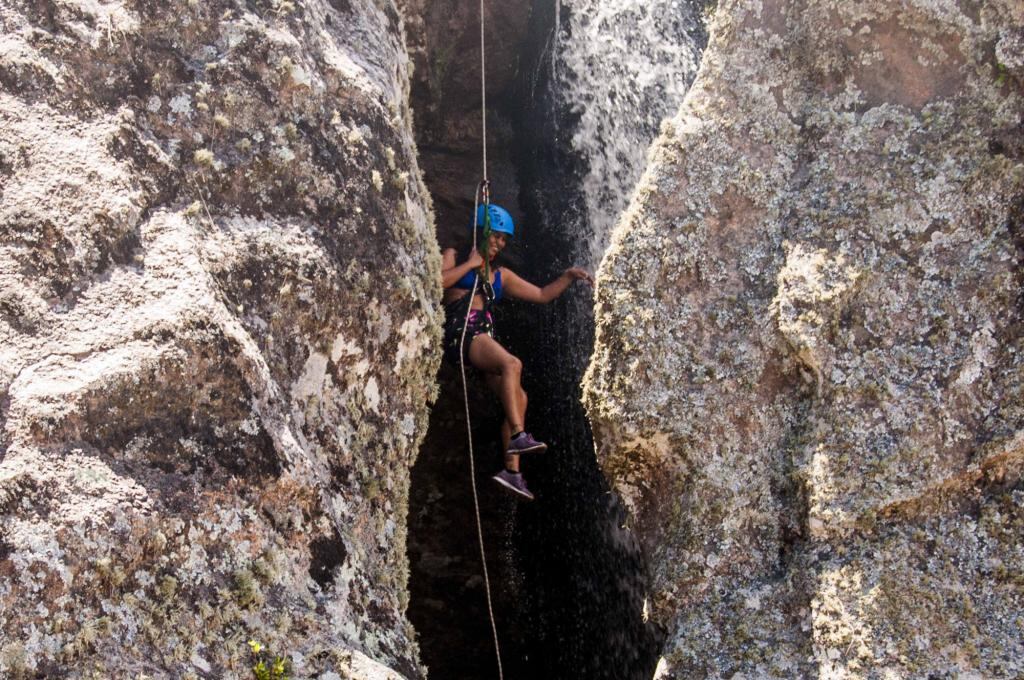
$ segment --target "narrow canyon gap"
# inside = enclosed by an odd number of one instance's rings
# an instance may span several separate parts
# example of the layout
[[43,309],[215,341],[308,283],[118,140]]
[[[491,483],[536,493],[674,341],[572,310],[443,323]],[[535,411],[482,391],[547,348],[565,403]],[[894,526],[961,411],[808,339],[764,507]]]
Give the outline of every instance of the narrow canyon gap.
[[[488,7],[488,157],[495,202],[511,210],[517,221],[517,236],[503,261],[528,280],[543,284],[576,263],[594,271],[617,213],[625,207],[662,118],[675,112],[695,74],[705,37],[698,3],[521,3]],[[496,398],[473,379],[470,394],[479,492],[503,660],[509,677],[650,679],[657,659],[659,631],[644,620],[644,564],[622,508],[596,464],[587,420],[580,404],[580,380],[590,353],[593,334],[592,290],[579,284],[549,306],[502,302],[497,313],[498,338],[524,362],[524,387],[531,397],[526,427],[552,446],[546,454],[524,458],[524,472],[538,499],[526,506],[501,495],[489,478],[500,466],[498,431],[501,415]],[[413,472],[410,506],[411,619],[417,629],[424,662],[436,679],[483,677],[496,672],[474,524],[461,384],[457,371],[444,366],[428,434]],[[421,161],[434,202],[442,248],[468,232],[475,184],[481,177],[478,7],[436,2],[407,8],[407,37],[416,66],[411,94]]]

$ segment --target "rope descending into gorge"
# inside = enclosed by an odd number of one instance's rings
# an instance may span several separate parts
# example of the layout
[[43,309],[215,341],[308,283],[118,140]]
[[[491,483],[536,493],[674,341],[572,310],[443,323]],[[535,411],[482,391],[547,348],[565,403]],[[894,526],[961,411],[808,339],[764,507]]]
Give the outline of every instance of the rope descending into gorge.
[[[499,641],[494,613],[476,482],[475,467],[467,383],[465,369],[465,355],[464,350],[466,333],[480,277],[479,273],[474,278],[460,340],[459,350],[460,364],[466,419],[470,473],[477,530],[489,617],[493,636],[499,680],[503,680],[503,673]],[[478,214],[481,196],[483,198],[484,214],[484,248],[490,233],[490,219],[489,208],[490,200],[487,164],[486,93],[484,13],[485,8],[484,0],[480,0],[480,27],[481,81],[482,151],[483,179],[474,195],[473,222],[473,250],[477,249]],[[490,275],[489,263],[485,251],[484,256],[484,275],[489,283]]]

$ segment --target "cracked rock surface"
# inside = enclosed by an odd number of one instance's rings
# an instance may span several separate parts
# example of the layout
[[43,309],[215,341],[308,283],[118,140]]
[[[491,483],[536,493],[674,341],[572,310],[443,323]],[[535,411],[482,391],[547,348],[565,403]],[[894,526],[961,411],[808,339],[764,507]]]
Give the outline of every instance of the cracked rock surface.
[[596,347],[584,388],[602,465],[633,511],[634,525],[651,559],[652,615],[669,631],[657,678],[730,677],[1017,677],[1022,670],[1024,493],[1020,481],[1024,443],[1024,364],[1020,307],[1024,170],[1021,40],[1024,12],[1016,2],[840,2],[829,0],[734,0],[718,4],[701,69],[677,116],[666,122],[630,206],[619,222],[598,274]]
[[438,358],[439,261],[430,202],[420,178],[407,103],[408,64],[398,12],[390,2],[146,2],[13,2],[0,4],[0,619],[0,674],[4,677],[245,677],[251,673],[250,638],[292,661],[293,677],[374,678],[422,676],[413,634],[407,620],[405,537],[408,471],[423,436]]

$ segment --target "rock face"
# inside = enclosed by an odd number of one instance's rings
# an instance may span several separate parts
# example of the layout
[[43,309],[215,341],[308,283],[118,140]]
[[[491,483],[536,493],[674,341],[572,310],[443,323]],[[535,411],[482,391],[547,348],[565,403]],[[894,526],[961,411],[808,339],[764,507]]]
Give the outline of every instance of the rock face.
[[398,13],[390,2],[78,2],[8,2],[0,6],[0,506],[0,676],[64,677],[243,677],[251,672],[250,637],[293,662],[293,677],[388,677],[422,675],[406,610],[405,536],[408,471],[422,437],[437,364],[439,263],[429,199],[420,179],[407,103],[408,65]]
[[652,561],[653,615],[670,633],[655,677],[925,677],[930,673],[1014,677],[1022,672],[1024,493],[1020,485],[1024,438],[1024,367],[1020,304],[1024,167],[1021,39],[1024,13],[1019,2],[839,2],[824,0],[734,0],[718,6],[700,73],[677,116],[665,124],[633,201],[619,223],[599,273],[596,348],[584,387],[602,465],[633,510],[634,525]]

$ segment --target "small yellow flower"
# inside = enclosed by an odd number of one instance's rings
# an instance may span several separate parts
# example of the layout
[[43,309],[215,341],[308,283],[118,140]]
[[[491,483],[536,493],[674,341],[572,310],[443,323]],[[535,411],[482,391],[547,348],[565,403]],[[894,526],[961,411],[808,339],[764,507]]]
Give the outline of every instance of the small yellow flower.
[[248,643],[254,654],[258,654],[262,650],[263,646],[257,641],[251,639]]

